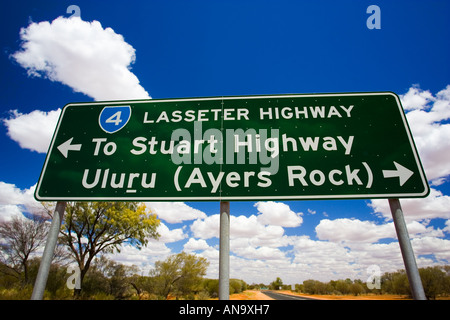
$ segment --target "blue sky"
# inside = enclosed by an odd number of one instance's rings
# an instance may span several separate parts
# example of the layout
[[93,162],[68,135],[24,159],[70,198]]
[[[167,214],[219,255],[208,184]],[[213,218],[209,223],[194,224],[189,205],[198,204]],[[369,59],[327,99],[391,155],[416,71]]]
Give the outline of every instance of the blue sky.
[[[3,5],[0,15],[0,88],[0,148],[0,219],[8,219],[39,206],[32,197],[60,109],[69,102],[147,98],[159,99],[172,98],[298,93],[392,91],[400,97],[431,187],[431,194],[425,199],[401,200],[419,267],[450,263],[450,192],[448,178],[450,167],[449,119],[450,115],[450,39],[449,1],[110,1],[106,2],[94,1],[14,1]],[[279,276],[287,283],[299,283],[306,279],[367,278],[366,268],[376,263],[383,273],[404,268],[386,200],[361,200],[319,201],[232,202],[231,277],[242,278],[248,282],[269,282]],[[184,249],[205,256],[211,263],[207,276],[218,277],[217,202],[189,202],[174,204],[147,204],[160,215],[162,239],[139,251],[127,246],[112,258],[125,263],[133,263],[147,270],[157,261]],[[368,7],[374,3],[381,9],[381,29],[367,29]],[[72,17],[66,11],[71,4],[80,8],[81,20]],[[115,71],[120,70],[127,75],[119,78]]]

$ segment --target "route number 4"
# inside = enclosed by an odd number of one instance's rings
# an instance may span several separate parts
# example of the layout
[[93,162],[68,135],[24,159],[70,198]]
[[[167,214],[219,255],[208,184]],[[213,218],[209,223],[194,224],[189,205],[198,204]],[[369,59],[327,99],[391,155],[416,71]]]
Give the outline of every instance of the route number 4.
[[107,119],[106,119],[105,123],[114,123],[116,127],[117,126],[122,122],[121,117],[122,111],[115,112],[112,116]]
[[131,116],[131,106],[105,106],[101,112],[99,118],[99,124],[102,129],[103,130],[108,133],[114,133],[118,131],[124,127],[128,122]]

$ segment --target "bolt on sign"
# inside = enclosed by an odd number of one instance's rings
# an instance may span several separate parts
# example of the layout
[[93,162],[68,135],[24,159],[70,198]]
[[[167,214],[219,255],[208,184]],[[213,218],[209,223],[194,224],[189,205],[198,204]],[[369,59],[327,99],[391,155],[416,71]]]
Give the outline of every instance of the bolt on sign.
[[316,94],[198,98],[78,103],[70,103],[63,108],[34,196],[40,201],[93,201],[97,200],[136,201],[256,200],[273,199],[295,200],[306,199],[385,198],[424,197],[429,194],[429,187],[398,96],[392,92]]

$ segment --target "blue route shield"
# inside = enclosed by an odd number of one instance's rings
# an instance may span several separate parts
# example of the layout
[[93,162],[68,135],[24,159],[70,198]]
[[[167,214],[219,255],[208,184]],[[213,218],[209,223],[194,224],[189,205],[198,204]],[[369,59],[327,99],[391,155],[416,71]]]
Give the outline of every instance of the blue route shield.
[[99,118],[99,124],[102,129],[103,130],[108,133],[114,133],[118,131],[124,127],[128,122],[131,116],[131,106],[105,106],[101,112]]

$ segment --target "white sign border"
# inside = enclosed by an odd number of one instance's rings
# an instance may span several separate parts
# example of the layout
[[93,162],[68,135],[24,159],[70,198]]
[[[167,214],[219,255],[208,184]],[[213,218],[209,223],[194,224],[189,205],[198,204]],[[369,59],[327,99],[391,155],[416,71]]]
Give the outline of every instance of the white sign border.
[[298,98],[331,97],[361,96],[380,95],[390,95],[395,98],[408,138],[419,172],[424,187],[424,191],[419,193],[366,194],[348,195],[330,195],[266,196],[259,196],[257,200],[325,200],[342,199],[403,198],[410,198],[425,197],[429,194],[430,190],[409,126],[398,95],[393,92],[387,91],[382,91],[378,92],[336,93],[293,94],[263,95],[210,97],[192,98],[158,99],[134,100],[108,101],[100,101],[77,103],[70,103],[64,106],[61,112],[46,158],[35,192],[35,198],[39,201],[137,201],[141,202],[164,201],[255,201],[255,197],[251,196],[216,196],[188,197],[125,197],[121,196],[117,197],[47,197],[39,195],[42,179],[46,170],[50,155],[55,143],[55,138],[58,134],[65,111],[68,107],[77,106],[108,105],[108,106],[129,104],[150,103],[181,102],[194,101],[206,101],[248,99]]

